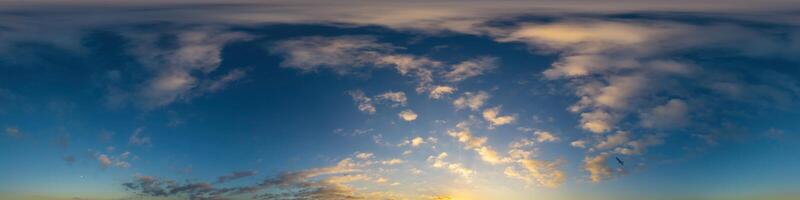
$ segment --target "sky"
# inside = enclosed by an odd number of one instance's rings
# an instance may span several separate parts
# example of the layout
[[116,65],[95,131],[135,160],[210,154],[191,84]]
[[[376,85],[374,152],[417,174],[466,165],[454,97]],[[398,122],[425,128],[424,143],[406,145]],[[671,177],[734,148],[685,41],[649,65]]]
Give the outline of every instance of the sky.
[[39,200],[125,200],[144,199],[239,200],[250,199],[277,200],[493,200],[624,200],[631,199],[695,200],[798,199],[800,183],[800,136],[800,2],[786,0],[750,1],[588,1],[309,1],[217,1],[160,0],[128,1],[0,0],[0,199]]

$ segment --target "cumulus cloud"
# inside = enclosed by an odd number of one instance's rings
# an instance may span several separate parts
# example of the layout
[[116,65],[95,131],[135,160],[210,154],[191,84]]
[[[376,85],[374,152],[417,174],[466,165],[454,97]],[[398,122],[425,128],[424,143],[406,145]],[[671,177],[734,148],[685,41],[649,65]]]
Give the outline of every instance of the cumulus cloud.
[[572,147],[581,148],[581,149],[586,148],[586,141],[582,140],[577,140],[570,143],[570,144]]
[[355,102],[359,111],[364,112],[369,114],[373,114],[377,111],[373,103],[371,98],[365,95],[363,91],[359,90],[355,90],[353,91],[349,91],[348,93],[352,98]]
[[614,152],[625,155],[640,155],[644,153],[648,147],[659,145],[663,144],[663,140],[664,134],[649,134],[640,139],[627,142],[624,146],[618,147],[614,149]]
[[625,142],[629,141],[629,132],[624,131],[620,131],[615,134],[610,135],[606,136],[605,140],[602,140],[598,145],[597,143],[596,149],[602,149],[600,150],[613,148],[625,143]]
[[467,60],[452,66],[452,70],[445,73],[443,76],[446,79],[450,82],[459,82],[464,80],[468,78],[478,76],[483,74],[487,71],[491,70],[497,67],[497,57],[481,57],[475,59]]
[[677,99],[670,99],[666,104],[658,106],[654,108],[648,112],[641,114],[641,123],[643,127],[652,128],[675,128],[685,126],[688,122],[688,117],[687,115],[689,111],[688,105],[683,100]]
[[470,179],[475,173],[473,170],[466,168],[460,163],[453,163],[445,161],[448,155],[445,151],[437,155],[432,155],[427,158],[427,161],[435,168],[441,168],[446,169],[450,172],[458,175],[466,179]]
[[[105,154],[96,154],[96,158],[101,167],[101,168],[105,169],[109,167],[123,168],[130,168],[130,163],[126,160],[128,159],[130,154],[129,152],[126,152],[116,157],[111,157]],[[74,161],[74,158],[71,159]]]
[[440,85],[438,86],[433,87],[429,93],[429,97],[432,99],[440,99],[446,96],[447,95],[454,93],[456,90],[454,87]]
[[584,160],[584,170],[590,172],[590,180],[595,183],[597,183],[601,181],[609,178],[612,176],[612,172],[611,168],[607,166],[607,161],[609,154],[602,154],[592,157],[587,156]]
[[416,113],[409,109],[410,110],[405,110],[400,112],[398,115],[399,117],[405,121],[412,121],[416,120],[418,116]]
[[535,131],[534,134],[536,136],[536,140],[539,142],[554,142],[559,140],[559,138],[553,134],[549,132],[545,131]]
[[463,96],[460,97],[453,101],[453,105],[458,109],[470,108],[471,110],[476,111],[482,107],[489,98],[489,94],[483,91],[480,91],[476,93],[470,92],[465,92]]
[[523,139],[513,142],[510,146],[508,153],[509,157],[505,159],[515,165],[508,166],[505,168],[504,173],[507,177],[522,180],[530,184],[536,184],[544,187],[553,188],[560,186],[567,179],[564,171],[560,169],[564,161],[560,159],[553,161],[541,160],[535,158],[535,154],[532,150],[533,141],[527,139]]
[[514,122],[515,118],[513,115],[499,116],[500,111],[501,107],[497,106],[498,107],[489,108],[484,110],[482,114],[483,118],[490,123],[490,129],[499,126],[508,124]]
[[112,162],[108,156],[104,154],[102,154],[98,156],[97,159],[102,168],[106,168],[112,164]]
[[407,98],[405,93],[403,92],[392,92],[390,91],[376,96],[375,99],[379,101],[388,101],[393,102],[392,107],[405,106],[407,103]]
[[401,159],[395,158],[393,159],[392,159],[381,161],[381,164],[386,165],[395,165],[404,163],[405,161]]
[[367,160],[373,157],[374,155],[373,153],[365,152],[359,152],[356,154],[356,158],[358,158],[362,160]]
[[476,152],[480,157],[484,161],[491,164],[497,164],[502,163],[507,161],[490,147],[485,145],[485,144],[488,139],[487,137],[477,137],[473,136],[470,130],[467,126],[465,122],[461,122],[457,127],[459,128],[455,129],[446,131],[451,137],[456,138],[459,142],[463,144],[465,149],[470,149]]

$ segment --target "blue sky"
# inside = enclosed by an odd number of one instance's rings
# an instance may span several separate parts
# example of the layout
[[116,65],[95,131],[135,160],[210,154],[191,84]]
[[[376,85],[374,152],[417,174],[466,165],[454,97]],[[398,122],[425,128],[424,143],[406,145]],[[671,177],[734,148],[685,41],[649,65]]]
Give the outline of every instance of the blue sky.
[[268,3],[241,1],[226,3],[154,0],[137,3],[114,2],[7,1],[0,14],[0,199],[456,199],[795,199],[800,159],[792,155],[798,150],[798,122],[800,33],[795,2],[770,1],[755,5],[746,1],[719,2],[711,1],[670,3],[605,1],[543,2],[523,1],[479,2],[408,2],[402,3],[347,1],[334,3],[277,1]]

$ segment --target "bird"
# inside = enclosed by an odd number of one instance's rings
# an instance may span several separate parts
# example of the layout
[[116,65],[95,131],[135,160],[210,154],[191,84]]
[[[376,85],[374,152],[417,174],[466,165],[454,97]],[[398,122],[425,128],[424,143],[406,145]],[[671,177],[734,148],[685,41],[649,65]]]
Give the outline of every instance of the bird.
[[616,157],[615,158],[620,165],[623,166],[624,166],[624,163],[620,158]]

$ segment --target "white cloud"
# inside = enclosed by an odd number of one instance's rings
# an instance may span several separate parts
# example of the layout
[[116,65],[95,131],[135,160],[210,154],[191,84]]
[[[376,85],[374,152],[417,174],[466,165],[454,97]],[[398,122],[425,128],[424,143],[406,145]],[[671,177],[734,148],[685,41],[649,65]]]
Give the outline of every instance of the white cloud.
[[608,149],[616,147],[628,141],[629,141],[629,133],[625,131],[619,131],[615,134],[611,135],[609,135],[595,147],[598,149]]
[[433,99],[440,99],[447,95],[454,93],[456,90],[455,88],[448,86],[439,85],[434,87],[431,90],[429,94],[429,97]]
[[183,30],[173,33],[176,37],[176,47],[165,49],[157,44],[159,36],[146,33],[131,33],[127,35],[133,40],[132,44],[136,45],[132,53],[154,73],[153,77],[146,81],[143,86],[135,94],[142,101],[135,102],[148,109],[167,105],[177,100],[187,100],[206,93],[218,91],[230,83],[244,77],[244,70],[233,70],[215,80],[209,74],[216,71],[222,61],[221,52],[224,45],[232,42],[248,40],[253,36],[238,32],[230,32],[209,28],[196,28],[198,29]]
[[570,144],[572,147],[581,148],[581,149],[586,148],[586,141],[582,140],[577,140],[570,143]]
[[640,155],[644,153],[648,147],[663,144],[663,139],[664,135],[658,134],[649,134],[640,139],[627,142],[624,146],[615,148],[614,152],[625,155]]
[[371,98],[365,95],[363,91],[359,90],[355,90],[353,91],[349,91],[348,93],[356,103],[358,110],[369,114],[373,114],[377,111],[373,103]]
[[412,147],[416,147],[420,145],[425,143],[424,139],[420,137],[416,137],[412,139],[410,143]]
[[405,121],[413,121],[417,119],[418,115],[411,110],[404,110],[399,113],[398,116]]
[[483,91],[480,91],[476,93],[469,92],[465,92],[464,95],[453,101],[453,105],[458,109],[470,108],[471,110],[476,111],[481,108],[484,104],[489,98],[489,94]]
[[361,69],[393,67],[400,75],[414,77],[418,81],[417,91],[422,92],[427,90],[434,81],[433,70],[443,64],[428,58],[396,53],[394,52],[397,47],[387,43],[379,43],[375,38],[366,36],[341,36],[337,37],[307,37],[282,41],[271,48],[272,52],[282,55],[285,59],[280,66],[300,69],[307,72],[314,71],[325,68],[330,69],[342,75],[356,72]]
[[597,183],[603,180],[610,178],[612,175],[612,169],[607,166],[607,162],[608,154],[601,154],[594,157],[585,157],[584,162],[584,170],[590,172],[590,180],[595,183]]
[[670,99],[666,104],[658,106],[646,113],[642,113],[641,118],[641,123],[643,127],[650,128],[676,128],[685,126],[688,122],[688,118],[687,115],[689,111],[688,105],[683,101],[679,99]]
[[391,92],[391,91],[376,96],[375,99],[379,101],[389,101],[393,102],[392,107],[405,106],[407,103],[407,98],[405,93],[403,92]]
[[502,163],[508,161],[501,156],[494,150],[490,147],[485,145],[485,144],[488,139],[487,137],[474,137],[468,128],[465,125],[464,127],[463,122],[458,126],[460,130],[448,130],[447,133],[452,137],[456,138],[459,142],[463,144],[465,149],[470,149],[476,152],[480,157],[484,161],[491,164],[497,164]]
[[515,117],[513,115],[499,116],[500,111],[501,107],[497,106],[498,107],[489,108],[484,110],[482,114],[483,118],[487,121],[490,122],[490,129],[499,126],[509,124],[515,121]]
[[460,63],[452,66],[452,70],[444,74],[444,78],[451,82],[459,82],[471,77],[482,75],[484,73],[497,67],[497,58],[493,57],[481,57],[475,59],[467,60]]
[[365,152],[358,152],[356,155],[356,157],[363,160],[367,160],[373,157],[374,155],[373,153]]
[[392,159],[381,161],[381,164],[386,165],[395,165],[404,163],[405,161],[401,159],[395,158],[393,159]]
[[436,156],[430,156],[426,159],[433,167],[438,168],[443,168],[448,170],[452,173],[459,175],[466,179],[470,179],[475,173],[473,170],[466,168],[460,163],[451,163],[443,160],[449,155],[445,151]]
[[559,140],[559,138],[551,133],[546,131],[535,131],[534,134],[535,135],[538,142],[554,142]]

